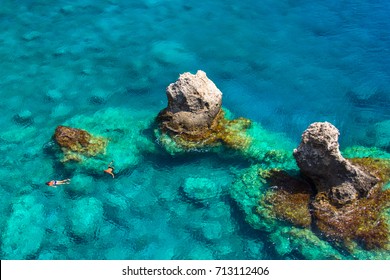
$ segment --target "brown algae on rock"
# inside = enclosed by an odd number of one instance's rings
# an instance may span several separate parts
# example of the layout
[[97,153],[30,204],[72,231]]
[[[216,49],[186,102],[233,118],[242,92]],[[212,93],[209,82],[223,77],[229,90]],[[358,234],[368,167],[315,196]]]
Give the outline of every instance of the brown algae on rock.
[[389,249],[389,227],[385,215],[384,210],[390,206],[390,190],[382,191],[379,185],[371,192],[370,197],[359,199],[352,203],[339,208],[331,204],[326,196],[322,194],[317,195],[313,203],[314,209],[314,219],[319,230],[328,238],[334,241],[341,242],[347,247],[353,241],[361,243],[365,249]]
[[273,169],[265,177],[271,186],[261,201],[262,206],[268,208],[275,217],[289,222],[297,226],[308,228],[310,227],[312,221],[310,211],[310,200],[313,193],[310,185],[303,180],[290,176],[287,172]]
[[[62,161],[67,160],[65,167],[85,172],[96,174],[101,174],[109,162],[114,160],[116,169],[118,173],[138,165],[144,155],[152,153],[157,153],[157,145],[155,145],[154,140],[144,132],[150,128],[154,119],[147,110],[139,110],[135,113],[126,109],[113,108],[109,107],[98,111],[91,115],[83,114],[76,115],[63,124],[70,128],[83,128],[82,130],[87,131],[90,136],[85,136],[85,132],[80,129],[75,131],[76,135],[80,134],[80,143],[74,144],[78,138],[72,139],[75,151],[70,148],[62,148],[63,153],[55,153],[61,157],[65,157]],[[85,139],[90,140],[85,143]]]
[[354,241],[360,243],[367,249],[390,249],[390,231],[388,221],[385,212],[390,206],[390,190],[382,190],[382,185],[390,180],[390,160],[384,159],[360,158],[354,158],[349,160],[371,174],[375,175],[380,181],[369,193],[367,197],[361,198],[353,202],[342,207],[338,207],[331,204],[326,194],[322,193],[318,193],[313,203],[316,223],[320,231],[330,238],[337,241],[343,241],[346,245]]
[[377,177],[380,181],[380,182],[385,183],[389,181],[390,181],[390,159],[363,157],[365,158],[350,158],[349,161],[356,165],[360,166],[363,169]]
[[180,147],[186,150],[201,148],[214,147],[223,144],[228,147],[233,149],[240,150],[244,149],[250,145],[251,139],[245,132],[251,123],[250,120],[243,118],[239,118],[231,120],[227,119],[222,108],[209,128],[199,132],[198,134],[185,134],[187,133],[176,134],[171,131],[165,131]]
[[[330,243],[318,237],[310,228],[302,226],[296,226],[281,215],[277,216],[274,207],[265,201],[268,195],[273,195],[272,180],[275,184],[279,180],[281,181],[290,180],[290,175],[282,171],[267,169],[263,169],[261,165],[257,164],[250,167],[232,184],[230,191],[231,196],[238,204],[245,214],[245,220],[254,228],[268,233],[272,242],[274,243],[276,252],[285,258],[290,256],[290,254],[300,254],[302,259],[342,259],[343,257]],[[303,219],[298,219],[306,222],[302,223],[308,225],[307,210],[302,206]],[[304,193],[310,192],[304,186]],[[278,175],[273,176],[274,171]],[[283,179],[286,175],[289,179]]]
[[92,157],[104,153],[108,142],[108,140],[102,137],[97,137],[92,135],[85,130],[64,126],[58,126],[55,131],[54,138],[64,153],[64,157],[63,161],[68,161],[72,160],[77,161],[81,161],[82,156]]

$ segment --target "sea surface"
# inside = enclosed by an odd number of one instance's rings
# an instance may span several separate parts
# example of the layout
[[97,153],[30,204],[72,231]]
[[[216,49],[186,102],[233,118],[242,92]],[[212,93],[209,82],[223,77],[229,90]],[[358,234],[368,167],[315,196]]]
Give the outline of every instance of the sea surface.
[[[223,156],[215,152],[201,151],[171,156],[156,140],[154,118],[167,104],[165,89],[182,73],[203,70],[223,93],[223,106],[235,116],[243,116],[272,134],[284,135],[271,140],[292,148],[298,146],[302,132],[314,121],[329,121],[339,129],[341,150],[354,146],[374,147],[390,153],[390,3],[383,0],[308,1],[294,0],[235,1],[231,0],[81,0],[77,1],[19,0],[0,0],[0,209],[1,259],[298,259],[331,258],[326,255],[310,255],[303,246],[283,251],[277,248],[289,238],[255,229],[245,221],[245,214],[230,194],[231,185],[253,162],[241,156]],[[85,167],[61,162],[61,153],[52,138],[57,125],[69,125],[87,130],[94,134],[118,139],[98,165]],[[182,188],[199,178],[201,182],[211,182],[216,190],[212,198],[205,202],[194,201]],[[344,258],[374,258],[379,255],[369,253],[357,256],[328,244]],[[69,178],[72,184],[50,189],[44,182]],[[112,159],[118,173],[115,179],[102,172]],[[390,258],[390,254],[381,254],[379,258]]]

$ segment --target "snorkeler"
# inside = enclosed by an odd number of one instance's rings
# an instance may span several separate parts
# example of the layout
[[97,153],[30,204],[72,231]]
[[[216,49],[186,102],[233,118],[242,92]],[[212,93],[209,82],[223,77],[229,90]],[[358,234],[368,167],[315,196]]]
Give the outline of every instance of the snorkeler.
[[48,182],[46,182],[46,186],[47,185],[51,187],[55,188],[59,185],[68,184],[70,184],[71,179],[67,179],[63,180],[52,180]]
[[112,164],[113,164],[114,160],[112,161],[108,164],[108,168],[105,170],[103,171],[106,173],[110,174],[113,178],[115,177],[113,172],[115,168],[114,167]]

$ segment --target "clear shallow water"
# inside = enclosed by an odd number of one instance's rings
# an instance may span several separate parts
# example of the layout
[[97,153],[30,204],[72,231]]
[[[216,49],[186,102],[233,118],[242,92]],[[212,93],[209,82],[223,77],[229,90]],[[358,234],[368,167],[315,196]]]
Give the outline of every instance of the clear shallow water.
[[[223,103],[235,116],[243,116],[261,124],[269,131],[286,133],[285,139],[298,145],[302,131],[313,121],[330,121],[341,131],[341,148],[354,145],[374,146],[390,151],[390,69],[390,25],[388,18],[390,6],[384,1],[331,1],[326,3],[299,1],[252,1],[242,4],[232,1],[142,1],[23,1],[0,0],[0,110],[0,146],[3,164],[0,168],[1,200],[2,259],[172,259],[256,259],[303,258],[293,254],[282,256],[275,251],[275,245],[267,234],[253,230],[244,221],[243,215],[228,194],[229,185],[235,178],[234,174],[249,166],[250,162],[240,158],[223,158],[215,154],[200,153],[173,157],[164,152],[154,142],[153,133],[144,132],[149,142],[133,143],[134,147],[141,144],[159,152],[138,155],[133,166],[122,171],[116,180],[88,171],[81,173],[61,164],[48,147],[56,126],[92,116],[97,112],[113,115],[111,119],[116,123],[120,114],[139,119],[151,119],[166,105],[165,88],[183,72],[203,69],[223,93]],[[214,180],[222,189],[221,194],[207,204],[197,204],[187,198],[180,188],[189,177],[204,177]],[[46,188],[44,181],[72,177],[72,186],[56,189]],[[78,220],[87,221],[88,227],[78,224]]]

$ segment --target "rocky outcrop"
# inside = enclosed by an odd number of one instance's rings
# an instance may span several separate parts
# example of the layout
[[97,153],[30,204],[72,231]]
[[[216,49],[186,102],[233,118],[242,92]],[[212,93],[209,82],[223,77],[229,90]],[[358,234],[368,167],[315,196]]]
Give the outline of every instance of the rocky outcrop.
[[[160,112],[157,118],[162,135],[168,135],[173,139],[176,144],[185,149],[190,149],[216,145],[222,143],[235,149],[239,149],[249,144],[249,138],[244,135],[245,130],[249,127],[250,121],[246,119],[242,118],[231,120],[226,119],[222,107],[222,93],[211,80],[207,77],[205,72],[199,70],[195,75],[188,73],[181,74],[178,80],[168,86],[166,92],[169,106]],[[164,143],[163,136],[160,142]]]
[[384,159],[362,158],[345,159],[340,153],[338,140],[339,132],[336,127],[327,122],[311,124],[303,134],[301,143],[293,153],[302,174],[311,180],[318,192],[311,203],[313,219],[318,230],[331,240],[343,242],[347,249],[352,251],[354,246],[352,241],[359,242],[367,249],[388,248],[390,244],[389,238],[390,234],[384,213],[390,202],[390,190],[382,190],[382,184],[390,179],[390,162]]
[[305,131],[302,136],[302,140],[298,148],[294,150],[293,154],[300,169],[302,174],[311,179],[319,193],[325,193],[334,205],[343,205],[362,197],[366,197],[371,188],[377,184],[379,180],[370,173],[365,171],[358,166],[353,164],[342,156],[340,152],[338,140],[339,132],[336,127],[327,122],[318,122],[310,125]]
[[70,149],[75,151],[81,147],[87,147],[91,138],[92,138],[90,134],[87,131],[79,129],[63,126],[58,126],[55,131],[55,139],[60,146],[63,147]]
[[93,156],[104,152],[107,144],[107,140],[101,137],[96,137],[84,130],[65,126],[58,126],[55,131],[54,138],[59,145],[62,149],[65,154],[66,159],[81,160],[78,155]]
[[[279,253],[283,255],[297,249],[303,254],[310,252],[310,256],[326,254],[327,252],[319,248],[325,245],[331,247],[330,243],[326,243],[322,237],[329,239],[331,243],[350,251],[353,255],[366,249],[375,250],[379,252],[387,252],[390,248],[390,233],[388,212],[390,203],[390,190],[386,184],[390,179],[390,163],[389,154],[377,149],[356,147],[343,152],[349,156],[347,160],[340,154],[338,141],[339,131],[329,123],[314,123],[303,133],[301,144],[293,153],[300,170],[299,174],[294,171],[296,167],[291,163],[286,165],[287,160],[279,162],[271,157],[271,165],[267,166],[266,159],[259,165],[253,165],[244,172],[231,186],[229,190],[232,197],[244,213],[246,221],[254,228],[269,232],[276,238],[272,241],[279,244],[276,248]],[[300,235],[302,244],[295,248],[291,242],[294,238],[291,234],[293,231]],[[307,248],[308,236],[315,237],[315,242]],[[289,224],[295,225],[291,229],[279,230]],[[317,232],[321,232],[321,238],[316,237]],[[329,254],[326,258],[334,258]]]
[[207,76],[205,72],[199,70],[195,75],[188,73],[181,74],[179,78],[176,82],[169,85],[166,92],[168,100],[168,107],[159,114],[162,128],[179,134],[183,133],[194,136],[200,136],[205,133],[203,132],[211,127],[218,114],[221,110],[222,100],[222,93]]

